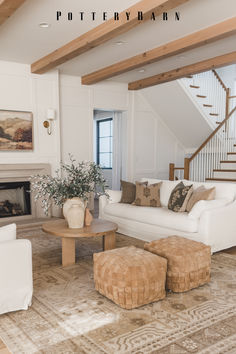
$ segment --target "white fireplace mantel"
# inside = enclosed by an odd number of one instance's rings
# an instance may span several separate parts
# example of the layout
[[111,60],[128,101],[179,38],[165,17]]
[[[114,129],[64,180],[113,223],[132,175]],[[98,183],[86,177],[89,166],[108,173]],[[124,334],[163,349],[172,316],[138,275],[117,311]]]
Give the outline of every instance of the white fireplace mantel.
[[[51,168],[50,164],[0,164],[0,183],[13,182],[20,182],[29,181],[31,176],[34,175],[51,174]],[[45,217],[40,201],[35,202],[33,193],[31,193],[31,215],[17,216],[16,217],[4,218],[4,222],[7,221],[11,221],[34,218],[40,218]]]

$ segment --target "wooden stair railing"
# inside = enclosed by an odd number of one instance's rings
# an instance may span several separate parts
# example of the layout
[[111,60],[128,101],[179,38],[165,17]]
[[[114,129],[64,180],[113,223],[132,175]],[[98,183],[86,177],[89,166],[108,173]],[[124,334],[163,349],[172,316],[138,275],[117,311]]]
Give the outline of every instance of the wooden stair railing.
[[201,145],[193,154],[190,158],[185,158],[184,161],[184,167],[175,167],[175,163],[170,163],[169,166],[169,180],[175,180],[175,171],[180,170],[184,170],[184,179],[189,179],[190,175],[190,164],[210,141],[214,138],[219,130],[225,125],[224,133],[225,132],[227,132],[227,124],[230,118],[236,111],[236,106],[229,112],[230,103],[230,99],[232,98],[236,98],[236,96],[230,96],[230,89],[226,87],[222,80],[218,74],[215,70],[212,70],[212,71],[218,80],[220,84],[226,93],[226,103],[225,114],[225,118],[222,122],[217,122],[218,126]]
[[222,87],[226,92],[227,90],[227,88],[222,80],[216,71],[216,70],[213,69],[212,71],[220,83]]
[[218,126],[210,135],[195,152],[190,158],[185,158],[184,165],[184,177],[185,179],[189,179],[190,171],[190,164],[191,162],[200,152],[207,144],[216,134],[221,128],[224,124],[226,124],[229,119],[233,114],[235,111],[236,113],[236,105],[227,116]]
[[175,171],[178,171],[183,170],[184,172],[184,168],[182,167],[175,167],[175,164],[171,163],[169,165],[169,180],[175,180]]
[[219,125],[210,135],[195,152],[190,158],[185,158],[184,161],[184,167],[175,167],[175,165],[174,163],[170,163],[169,166],[169,180],[171,180],[171,181],[175,179],[175,171],[178,170],[184,170],[184,179],[189,179],[190,171],[190,164],[191,162],[200,152],[207,144],[216,134],[220,129],[230,118],[236,110],[236,106],[235,106],[228,115]]

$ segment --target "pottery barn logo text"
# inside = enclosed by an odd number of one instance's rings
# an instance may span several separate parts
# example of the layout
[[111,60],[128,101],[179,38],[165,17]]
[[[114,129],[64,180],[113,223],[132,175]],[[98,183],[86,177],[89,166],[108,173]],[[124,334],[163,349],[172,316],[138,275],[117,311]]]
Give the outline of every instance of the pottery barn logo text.
[[[81,21],[89,17],[92,21],[94,21],[99,18],[98,17],[102,18],[103,22],[108,20],[108,12],[103,12],[99,15],[95,12],[88,13],[82,12],[78,12],[75,17],[73,12],[62,13],[61,11],[57,11],[56,17],[58,22],[62,18],[66,18],[66,20],[71,21],[75,18],[80,20]],[[157,15],[153,12],[149,15],[150,20],[156,21],[157,17],[158,16],[160,16],[160,19],[164,21],[168,21],[170,16],[169,16],[168,12],[163,12],[161,15]],[[135,16],[139,21],[142,21],[147,19],[147,15],[142,12],[143,11],[138,11]],[[115,21],[124,20],[124,15],[119,13],[120,12],[114,12],[113,14],[113,18]],[[175,12],[175,13],[171,15],[171,17],[175,19],[176,21],[180,21],[180,12]],[[131,18],[131,13],[129,12],[125,12],[125,19],[128,21],[133,20],[133,15]]]

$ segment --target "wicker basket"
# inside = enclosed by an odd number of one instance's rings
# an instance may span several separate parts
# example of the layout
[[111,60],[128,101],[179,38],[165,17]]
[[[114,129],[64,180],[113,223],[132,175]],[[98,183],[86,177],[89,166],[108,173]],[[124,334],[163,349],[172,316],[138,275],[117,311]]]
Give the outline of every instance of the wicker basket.
[[103,295],[110,299],[118,305],[126,309],[131,309],[165,298],[165,288],[167,264],[166,259],[157,256],[138,248],[131,246],[94,254],[94,276],[95,288]]
[[170,236],[170,237],[144,244],[144,249],[167,259],[168,263],[167,278],[167,289],[171,290],[174,292],[184,292],[204,284],[210,281],[211,251],[210,246],[207,246],[202,243],[193,241],[182,237],[174,236]]

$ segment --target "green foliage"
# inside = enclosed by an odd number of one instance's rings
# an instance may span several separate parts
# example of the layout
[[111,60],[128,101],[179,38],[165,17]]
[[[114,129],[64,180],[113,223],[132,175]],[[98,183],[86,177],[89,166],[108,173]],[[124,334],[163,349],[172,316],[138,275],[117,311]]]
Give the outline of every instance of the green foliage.
[[95,193],[98,186],[100,191],[98,195],[104,194],[107,195],[105,189],[107,187],[106,182],[103,176],[101,167],[92,162],[84,162],[76,163],[76,161],[70,154],[70,164],[61,163],[61,169],[56,171],[56,176],[54,177],[47,175],[37,175],[31,177],[31,191],[35,191],[35,201],[42,197],[42,204],[45,214],[47,214],[53,200],[57,206],[62,206],[66,200],[74,197],[78,197],[84,200],[88,200],[90,193]]

